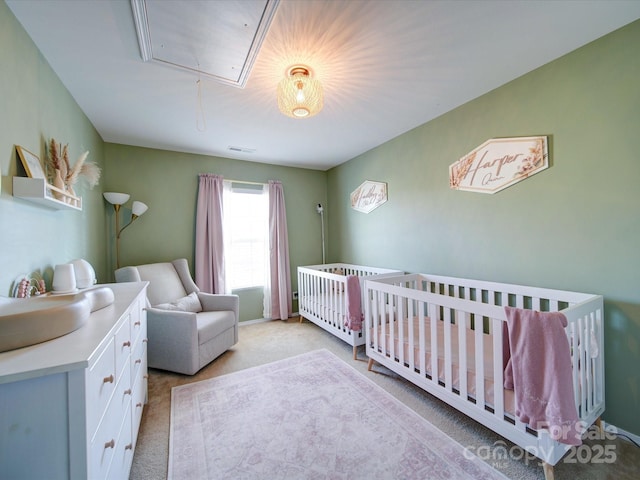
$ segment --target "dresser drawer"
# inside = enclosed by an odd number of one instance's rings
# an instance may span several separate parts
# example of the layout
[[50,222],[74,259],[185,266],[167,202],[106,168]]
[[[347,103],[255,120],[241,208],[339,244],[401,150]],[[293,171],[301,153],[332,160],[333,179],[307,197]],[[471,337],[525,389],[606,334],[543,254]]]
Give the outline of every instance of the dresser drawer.
[[131,376],[134,380],[136,378],[143,364],[145,364],[146,356],[146,338],[140,340],[134,345],[134,349],[131,356]]
[[129,316],[128,314],[127,317],[115,334],[116,368],[117,375],[120,375],[123,369],[128,363],[128,358],[132,350],[131,327]]
[[89,454],[90,476],[90,480],[101,480],[106,478],[112,460],[116,450],[116,443],[121,425],[122,417],[119,402],[111,402],[107,409],[103,420],[100,424],[92,441]]
[[[130,444],[131,426],[131,414],[132,390],[130,373],[129,369],[124,369],[123,374],[116,385],[115,391],[108,405],[105,413],[93,439],[91,449],[91,461],[94,468],[95,477],[100,479],[105,478],[109,468],[109,464],[111,456],[117,456],[120,450],[120,437],[123,426],[123,418],[127,415],[128,421],[124,427],[128,440]],[[92,480],[94,476],[92,473]]]
[[139,308],[132,309],[131,316],[131,337],[133,342],[137,342],[141,338],[146,337],[146,312],[143,308],[142,301],[138,300]]
[[134,378],[133,383],[132,414],[133,439],[137,438],[138,431],[142,416],[144,405],[146,403],[147,393],[147,372],[146,355],[144,355],[141,367],[138,371],[138,375]]
[[87,430],[91,439],[104,413],[108,403],[115,389],[117,380],[116,375],[115,357],[114,338],[112,337],[96,362],[86,373],[87,393],[86,391],[87,411]]
[[131,425],[131,408],[128,408],[122,424],[116,445],[114,454],[107,478],[115,480],[120,480],[128,478],[133,458],[134,447]]

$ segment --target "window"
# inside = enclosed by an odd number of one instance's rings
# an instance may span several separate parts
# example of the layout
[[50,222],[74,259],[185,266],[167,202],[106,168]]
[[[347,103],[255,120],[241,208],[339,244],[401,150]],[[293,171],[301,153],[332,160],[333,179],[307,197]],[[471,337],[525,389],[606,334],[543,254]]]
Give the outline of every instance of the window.
[[224,216],[225,252],[226,278],[230,289],[237,289],[264,286],[268,268],[268,190],[261,185],[245,184],[225,181],[223,202]]

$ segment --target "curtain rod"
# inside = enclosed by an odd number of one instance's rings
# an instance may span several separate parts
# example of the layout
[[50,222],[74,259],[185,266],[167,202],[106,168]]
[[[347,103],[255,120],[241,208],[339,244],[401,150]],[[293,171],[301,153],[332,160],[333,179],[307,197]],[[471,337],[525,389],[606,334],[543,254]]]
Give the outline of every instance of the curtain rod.
[[228,181],[232,183],[236,183],[254,185],[259,185],[263,186],[268,184],[267,183],[255,182],[251,181],[237,180],[225,178],[222,178],[226,181]]
[[[257,182],[241,180],[236,180],[228,178],[223,177],[222,175],[223,181],[228,181],[233,183],[237,183],[253,185],[262,185],[260,186],[268,185],[268,182]],[[213,174],[209,174],[205,173],[203,174],[199,174],[199,176],[202,175],[215,175]]]

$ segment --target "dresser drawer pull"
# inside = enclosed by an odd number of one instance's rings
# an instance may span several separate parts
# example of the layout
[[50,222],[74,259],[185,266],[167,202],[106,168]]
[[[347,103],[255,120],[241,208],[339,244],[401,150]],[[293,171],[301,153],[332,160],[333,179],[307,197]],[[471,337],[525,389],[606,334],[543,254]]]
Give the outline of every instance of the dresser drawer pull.
[[105,449],[110,448],[114,448],[115,446],[115,440],[113,439],[112,438],[109,442],[105,443],[104,447]]
[[103,382],[104,383],[113,383],[115,379],[113,374],[107,377],[104,377]]
[[136,364],[140,364],[142,360],[140,359],[136,359],[134,363]]
[[131,342],[129,341],[125,341],[127,342],[123,342],[123,347],[129,347],[131,346]]
[[123,394],[126,395],[130,395],[132,394],[132,390],[130,389],[128,389],[124,391]]
[[136,321],[135,323],[134,321],[134,326],[140,326],[141,324],[141,322],[140,321]]
[[133,448],[133,446],[131,442],[129,445],[128,443],[125,447],[125,450],[132,450]]
[[142,403],[138,402],[136,405],[136,408],[142,407]]

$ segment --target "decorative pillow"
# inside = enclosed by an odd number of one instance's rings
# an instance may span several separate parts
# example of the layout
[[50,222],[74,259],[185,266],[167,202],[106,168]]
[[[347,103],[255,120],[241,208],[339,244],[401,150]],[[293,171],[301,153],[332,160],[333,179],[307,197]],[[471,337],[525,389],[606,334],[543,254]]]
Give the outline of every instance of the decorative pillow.
[[201,304],[196,293],[194,292],[187,296],[176,300],[170,303],[166,303],[155,305],[154,308],[167,310],[180,311],[184,311],[196,313],[203,311],[202,305]]

